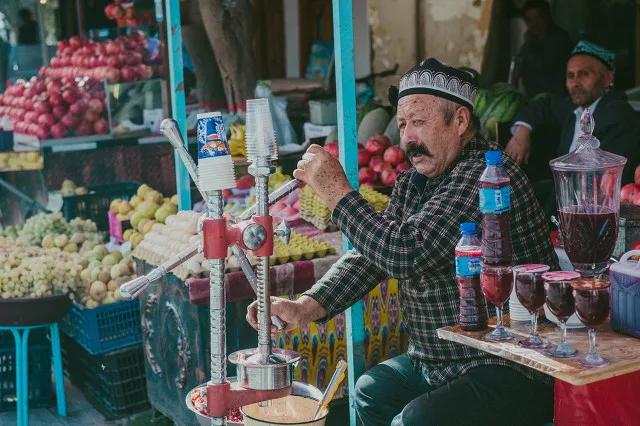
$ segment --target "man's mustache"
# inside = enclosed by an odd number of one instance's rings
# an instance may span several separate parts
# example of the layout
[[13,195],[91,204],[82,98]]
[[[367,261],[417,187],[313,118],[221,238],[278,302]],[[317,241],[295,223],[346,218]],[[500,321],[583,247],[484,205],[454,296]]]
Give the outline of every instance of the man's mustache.
[[430,154],[429,153],[425,146],[417,143],[408,143],[406,148],[405,153],[408,158],[410,158],[414,156],[421,155],[427,156]]

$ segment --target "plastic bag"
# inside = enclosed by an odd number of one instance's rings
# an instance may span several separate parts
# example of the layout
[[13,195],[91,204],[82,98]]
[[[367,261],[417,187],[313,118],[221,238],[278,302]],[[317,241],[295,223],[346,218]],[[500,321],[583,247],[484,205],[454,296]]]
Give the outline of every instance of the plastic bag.
[[272,117],[274,130],[276,134],[276,140],[279,145],[284,145],[297,143],[296,135],[287,115],[287,101],[285,97],[273,96],[270,86],[266,83],[260,82],[256,87],[255,92],[256,98],[268,98]]
[[637,397],[640,393],[640,372],[632,373],[580,386],[575,386],[560,380],[556,380],[554,394],[555,401],[554,420],[554,425],[561,426],[586,426],[638,425],[640,421],[640,405],[637,401]]

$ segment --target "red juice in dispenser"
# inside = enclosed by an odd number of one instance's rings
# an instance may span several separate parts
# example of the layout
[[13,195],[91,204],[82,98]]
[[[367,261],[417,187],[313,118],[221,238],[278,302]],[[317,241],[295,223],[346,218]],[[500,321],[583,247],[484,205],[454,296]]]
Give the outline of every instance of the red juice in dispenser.
[[474,331],[486,329],[488,324],[488,315],[486,303],[480,287],[480,265],[481,255],[480,242],[477,236],[477,228],[475,223],[463,223],[460,225],[461,237],[455,249],[456,279],[458,286],[460,297],[460,314],[459,316],[460,326],[463,330]]
[[486,265],[501,266],[508,266],[512,264],[512,247],[510,233],[511,186],[509,177],[502,166],[502,151],[487,151],[485,155],[486,167],[480,179],[479,197],[480,211],[483,215],[482,222],[482,234],[481,249],[483,260]]

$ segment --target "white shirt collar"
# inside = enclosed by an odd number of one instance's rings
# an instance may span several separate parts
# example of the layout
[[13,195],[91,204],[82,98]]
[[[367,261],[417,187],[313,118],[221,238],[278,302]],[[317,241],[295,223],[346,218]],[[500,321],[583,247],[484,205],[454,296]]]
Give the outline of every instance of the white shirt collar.
[[[602,98],[602,96],[598,98],[592,103],[588,107],[593,115],[596,109],[598,104]],[[584,108],[579,106],[578,107],[574,109],[574,113],[578,119],[580,118],[584,110]]]

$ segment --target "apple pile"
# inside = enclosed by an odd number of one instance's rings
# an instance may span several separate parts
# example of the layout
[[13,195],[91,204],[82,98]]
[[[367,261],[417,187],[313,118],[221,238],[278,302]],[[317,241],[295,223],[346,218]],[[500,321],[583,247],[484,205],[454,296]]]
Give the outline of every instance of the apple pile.
[[115,40],[96,41],[76,36],[58,42],[56,55],[51,59],[49,65],[40,69],[40,74],[53,78],[61,78],[88,77],[98,80],[105,80],[110,83],[125,82],[149,79],[158,74],[159,66],[153,63],[146,48],[147,40],[142,32],[137,31],[128,35],[118,36]]
[[127,26],[133,26],[150,25],[154,23],[154,17],[150,10],[142,12],[135,8],[133,1],[114,0],[113,2],[107,5],[104,9],[105,16],[111,20],[115,20],[118,27]]
[[[379,133],[369,138],[366,142],[365,146],[358,145],[358,149],[359,183],[374,186],[378,185],[385,186],[395,186],[397,175],[412,168],[409,162],[405,162],[404,152],[397,146],[392,146],[388,137]],[[338,157],[338,144],[335,142],[325,144],[325,149],[336,158]]]
[[621,197],[620,201],[624,204],[631,204],[635,205],[640,206],[640,165],[636,167],[634,174],[634,182],[624,185],[621,189]]
[[105,101],[105,94],[103,84],[98,81],[87,78],[56,78],[41,76],[34,76],[29,81],[19,80],[0,95],[0,116],[8,116],[13,124],[14,132],[36,136],[41,140],[52,138],[56,139],[74,135],[81,136],[92,134],[106,134],[109,130]]

